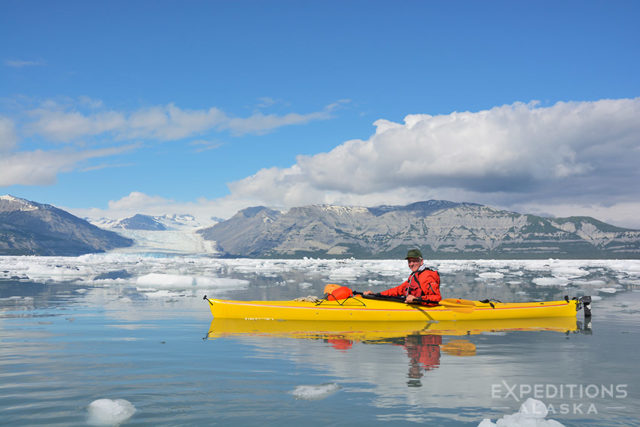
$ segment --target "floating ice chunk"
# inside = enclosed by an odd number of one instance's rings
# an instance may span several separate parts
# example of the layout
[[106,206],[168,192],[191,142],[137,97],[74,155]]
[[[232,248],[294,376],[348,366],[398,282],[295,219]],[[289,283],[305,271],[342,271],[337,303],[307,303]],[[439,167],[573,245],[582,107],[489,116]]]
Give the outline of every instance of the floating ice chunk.
[[110,400],[112,399],[99,399],[92,402],[88,407],[88,424],[96,426],[110,426],[120,424],[131,417],[135,413],[136,409],[129,401],[122,399]]
[[341,388],[337,383],[325,383],[318,385],[304,385],[298,386],[294,389],[292,393],[296,399],[311,400],[318,400],[323,399],[336,392]]
[[589,275],[589,271],[583,269],[578,267],[566,266],[559,266],[551,268],[553,276],[563,276],[575,278],[576,277],[581,277]]
[[351,280],[352,281],[357,279],[358,273],[357,269],[352,268],[348,267],[341,267],[343,268],[338,268],[331,272],[329,279],[333,281],[338,281],[343,280],[347,281]]
[[138,288],[138,291],[143,292],[145,293],[148,298],[172,298],[177,297],[181,295],[179,292],[173,292],[169,290],[159,290],[151,288],[150,289]]
[[560,277],[540,277],[538,278],[534,278],[533,281],[536,285],[541,286],[565,286],[569,283],[568,279]]
[[617,289],[616,288],[608,287],[606,288],[601,288],[597,290],[601,293],[607,293],[611,294],[616,293]]
[[494,423],[489,419],[484,419],[477,427],[564,427],[559,421],[545,419],[548,413],[548,409],[542,401],[531,398],[528,398],[521,406],[519,411],[511,415],[506,415]]
[[170,274],[151,273],[151,274],[144,275],[138,278],[136,282],[138,286],[146,286],[169,287],[171,288],[176,287],[180,287],[185,288],[195,286],[195,282],[194,278],[190,276],[186,276]]
[[481,272],[483,273],[479,273],[478,276],[484,279],[500,279],[504,277],[504,274],[503,274],[499,272]]
[[571,284],[578,286],[603,286],[607,283],[603,280],[575,280],[571,282],[573,283]]

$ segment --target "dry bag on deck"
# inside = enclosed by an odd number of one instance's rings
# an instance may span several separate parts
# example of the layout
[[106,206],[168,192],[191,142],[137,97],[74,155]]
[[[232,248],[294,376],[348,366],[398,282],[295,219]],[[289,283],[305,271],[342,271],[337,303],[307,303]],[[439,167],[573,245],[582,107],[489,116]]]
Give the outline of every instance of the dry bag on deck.
[[351,289],[345,286],[331,285],[327,285],[325,288],[325,292],[327,300],[343,300],[354,295]]

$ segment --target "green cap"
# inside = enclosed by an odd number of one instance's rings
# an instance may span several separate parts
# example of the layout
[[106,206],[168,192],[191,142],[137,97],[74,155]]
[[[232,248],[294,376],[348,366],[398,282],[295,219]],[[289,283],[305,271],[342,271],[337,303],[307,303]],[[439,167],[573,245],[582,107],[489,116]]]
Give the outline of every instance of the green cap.
[[405,259],[413,258],[417,258],[422,259],[423,257],[421,252],[417,249],[412,249],[410,250],[409,250]]

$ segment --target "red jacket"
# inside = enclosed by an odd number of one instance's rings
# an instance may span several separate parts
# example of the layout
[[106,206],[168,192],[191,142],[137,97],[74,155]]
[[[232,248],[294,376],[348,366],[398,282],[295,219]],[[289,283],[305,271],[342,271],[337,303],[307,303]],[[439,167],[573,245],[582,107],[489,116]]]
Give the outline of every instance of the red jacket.
[[381,292],[382,295],[393,296],[405,296],[412,295],[416,297],[436,302],[442,299],[439,288],[440,282],[440,278],[437,271],[424,268],[416,272],[412,272],[408,279],[399,286]]

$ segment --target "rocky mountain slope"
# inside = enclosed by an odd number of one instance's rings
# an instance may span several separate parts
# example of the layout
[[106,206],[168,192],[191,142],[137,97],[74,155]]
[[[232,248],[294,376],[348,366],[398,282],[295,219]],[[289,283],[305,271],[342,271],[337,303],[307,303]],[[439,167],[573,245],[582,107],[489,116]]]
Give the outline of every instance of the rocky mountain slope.
[[74,256],[87,253],[101,252],[116,248],[129,246],[133,244],[132,240],[123,237],[114,232],[101,229],[67,212],[49,205],[37,203],[6,195],[0,197],[0,255],[53,255]]
[[547,257],[580,258],[602,257],[607,258],[640,258],[640,231],[616,227],[589,217],[549,218],[506,211],[476,204],[432,200],[403,206],[356,207],[317,205],[292,208],[287,213],[264,207],[246,208],[228,220],[199,231],[205,239],[215,241],[221,253],[231,256],[263,257],[338,256],[389,258],[405,256],[407,248],[420,247],[425,257],[444,258],[543,258]]

